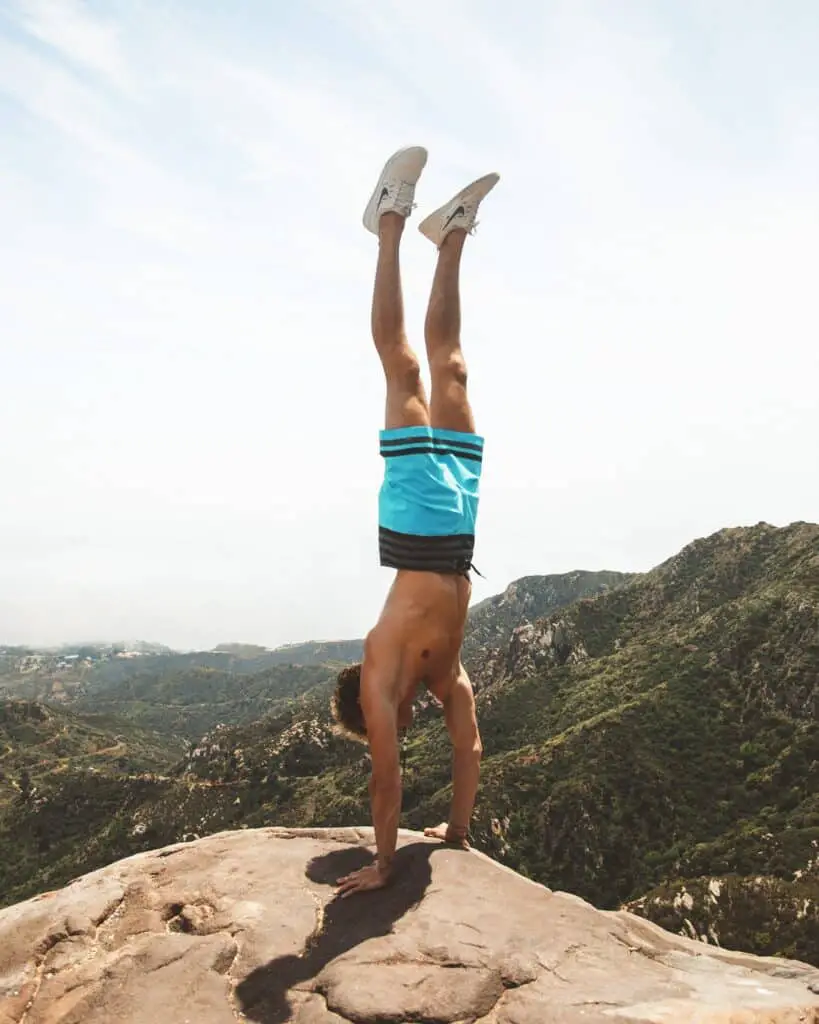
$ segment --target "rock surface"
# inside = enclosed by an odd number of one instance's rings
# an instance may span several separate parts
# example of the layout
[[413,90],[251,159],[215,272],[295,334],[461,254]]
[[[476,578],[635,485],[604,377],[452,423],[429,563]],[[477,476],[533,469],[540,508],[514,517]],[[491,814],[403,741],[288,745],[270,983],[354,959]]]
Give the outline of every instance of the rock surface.
[[476,1024],[599,1024],[649,1022],[686,1024],[819,1024],[819,971],[801,963],[733,953],[678,937],[630,914],[598,911],[579,899],[532,883],[475,852],[455,851],[410,832],[401,832],[397,879],[388,889],[334,900],[334,880],[370,860],[371,830],[266,829],[224,833],[132,857],[86,876],[64,888],[0,912],[0,1024],[234,1024],[238,1021],[334,1024],[381,1022]]

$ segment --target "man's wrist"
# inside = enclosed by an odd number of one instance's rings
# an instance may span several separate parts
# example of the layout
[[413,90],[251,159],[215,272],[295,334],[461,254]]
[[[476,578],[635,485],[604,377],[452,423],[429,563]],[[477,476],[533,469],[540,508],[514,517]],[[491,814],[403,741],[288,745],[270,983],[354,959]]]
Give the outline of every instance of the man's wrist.
[[377,859],[377,866],[380,873],[386,880],[392,874],[393,861],[393,857],[383,857],[379,856]]
[[447,830],[448,833],[458,838],[466,838],[469,831],[468,825],[461,826],[452,823],[448,823]]

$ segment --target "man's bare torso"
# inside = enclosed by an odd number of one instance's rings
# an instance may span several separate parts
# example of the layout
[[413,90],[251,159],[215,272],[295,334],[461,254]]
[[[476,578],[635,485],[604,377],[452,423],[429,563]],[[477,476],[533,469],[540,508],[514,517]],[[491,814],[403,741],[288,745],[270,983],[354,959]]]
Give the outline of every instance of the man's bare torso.
[[471,583],[466,576],[402,570],[397,572],[378,621],[368,637],[368,645],[379,660],[383,657],[375,652],[391,652],[394,659],[395,701],[406,711],[411,704],[419,684],[423,683],[443,703],[451,685],[458,677],[460,666],[460,652],[471,593]]

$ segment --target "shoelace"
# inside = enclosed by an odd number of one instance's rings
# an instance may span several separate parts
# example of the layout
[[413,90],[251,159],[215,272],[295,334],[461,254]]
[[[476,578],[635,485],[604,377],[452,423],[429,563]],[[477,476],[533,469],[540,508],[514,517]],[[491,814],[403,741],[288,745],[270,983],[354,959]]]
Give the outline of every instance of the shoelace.
[[393,202],[397,205],[405,207],[408,213],[415,209],[416,205],[413,200],[414,192],[414,186],[407,182],[400,181],[397,186]]

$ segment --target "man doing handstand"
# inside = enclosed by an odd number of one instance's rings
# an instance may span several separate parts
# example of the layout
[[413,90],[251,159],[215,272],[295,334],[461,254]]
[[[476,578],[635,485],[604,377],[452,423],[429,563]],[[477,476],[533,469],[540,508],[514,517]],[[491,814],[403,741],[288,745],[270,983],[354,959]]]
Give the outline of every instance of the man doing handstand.
[[345,896],[357,891],[380,888],[389,881],[396,845],[401,803],[399,732],[411,724],[414,696],[422,683],[441,702],[453,747],[453,792],[448,823],[425,831],[426,835],[464,846],[479,782],[481,748],[472,686],[459,657],[472,586],[470,580],[484,440],[477,433],[467,393],[467,373],[460,341],[459,271],[464,242],[474,226],[478,206],[500,178],[494,173],[473,182],[419,225],[419,230],[440,250],[425,322],[425,339],[432,389],[427,402],[417,357],[406,339],[398,252],[405,224],[413,209],[415,188],[428,156],[421,146],[395,152],[386,165],[364,213],[364,226],[378,236],[379,248],[372,308],[372,334],[386,377],[386,421],[379,440],[386,471],[379,495],[379,544],[381,565],[398,570],[379,619],[365,640],[363,662],[340,673],[333,700],[333,714],[347,735],[369,743],[372,767],[369,789],[377,849],[376,862],[339,880],[339,891]]

